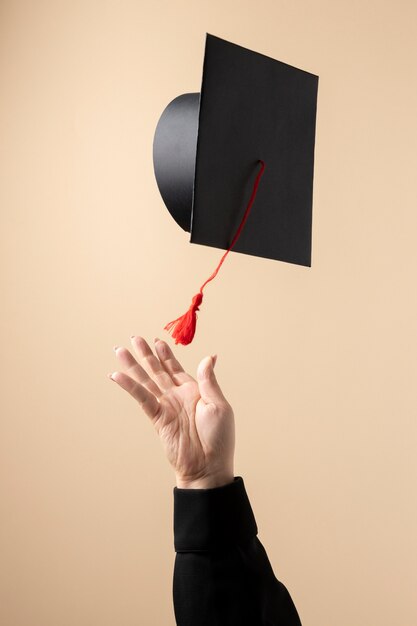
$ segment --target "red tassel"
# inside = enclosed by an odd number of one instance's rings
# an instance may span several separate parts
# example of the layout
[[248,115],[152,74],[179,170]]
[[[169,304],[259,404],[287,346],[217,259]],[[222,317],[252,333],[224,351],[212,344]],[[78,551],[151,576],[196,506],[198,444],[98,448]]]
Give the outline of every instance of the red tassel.
[[265,164],[262,160],[258,160],[261,164],[261,168],[257,175],[249,202],[244,215],[237,231],[230,246],[221,259],[216,269],[200,288],[200,291],[193,297],[192,302],[187,312],[180,317],[168,323],[163,329],[169,331],[173,328],[172,336],[175,340],[176,344],[180,343],[184,345],[191,343],[195,335],[197,316],[197,311],[203,299],[203,287],[216,276],[225,258],[236,242],[239,237],[250,211],[252,205],[255,198],[259,182],[265,168]]
[[200,292],[193,297],[191,306],[185,314],[177,319],[168,323],[163,329],[170,331],[170,329],[174,327],[172,334],[176,344],[180,343],[186,345],[192,342],[195,333],[197,316],[196,311],[198,310],[203,298],[203,294]]

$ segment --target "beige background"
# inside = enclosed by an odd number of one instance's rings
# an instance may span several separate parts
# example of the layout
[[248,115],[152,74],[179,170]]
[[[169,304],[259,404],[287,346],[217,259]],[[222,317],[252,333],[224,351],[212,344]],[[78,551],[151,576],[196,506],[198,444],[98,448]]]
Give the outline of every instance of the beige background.
[[1,506],[0,623],[5,626],[174,625],[171,589],[174,558],[172,518],[174,477],[153,428],[132,399],[105,376],[117,367],[113,344],[128,346],[131,333],[172,340],[162,326],[185,311],[192,296],[215,267],[223,251],[188,243],[188,236],[173,221],[159,196],[152,165],[152,136],[162,110],[176,95],[200,89],[206,31],[319,75],[313,230],[313,266],[309,268],[231,253],[216,280],[207,287],[193,344],[174,348],[186,368],[194,375],[200,358],[218,352],[217,376],[235,410],[237,439],[235,475],[243,475],[265,547],[277,577],[287,585],[305,626],[410,626],[417,623],[416,311],[417,11],[413,2],[340,1],[190,2],[3,0],[0,5],[1,388]]

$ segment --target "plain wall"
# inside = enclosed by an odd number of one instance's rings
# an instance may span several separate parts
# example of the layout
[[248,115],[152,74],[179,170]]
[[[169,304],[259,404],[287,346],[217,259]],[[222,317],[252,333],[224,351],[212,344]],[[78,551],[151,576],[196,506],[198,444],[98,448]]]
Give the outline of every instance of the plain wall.
[[[174,475],[152,426],[131,397],[106,377],[118,367],[112,345],[130,346],[130,334],[166,338],[191,375],[204,355],[218,353],[217,377],[236,413],[236,475],[243,476],[264,545],[276,575],[288,587],[305,626],[409,626],[417,622],[416,294],[417,12],[415,2],[303,1],[206,1],[2,0],[0,4],[1,400],[0,623],[5,626],[175,625],[172,601]],[[192,243],[167,212],[155,182],[152,159],[153,133],[162,110],[176,95],[200,90],[206,32],[319,75],[311,268],[232,253],[205,292],[194,341],[190,346],[176,346],[163,326],[186,310],[194,293],[215,268],[224,251]]]

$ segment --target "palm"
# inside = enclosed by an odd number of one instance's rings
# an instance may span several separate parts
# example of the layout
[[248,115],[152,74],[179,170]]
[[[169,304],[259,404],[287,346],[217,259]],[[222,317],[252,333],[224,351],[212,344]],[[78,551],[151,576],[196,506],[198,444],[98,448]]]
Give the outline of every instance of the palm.
[[207,420],[208,412],[201,398],[197,381],[188,381],[168,391],[160,398],[161,411],[159,416],[154,423],[167,455],[169,461],[173,467],[180,470],[183,475],[195,474],[202,470],[205,464],[205,455],[211,442],[207,440]]
[[117,355],[129,375],[118,372],[116,381],[138,401],[154,425],[163,445],[169,462],[182,477],[196,477],[202,475],[209,464],[223,463],[224,453],[233,453],[234,441],[233,410],[218,387],[216,396],[202,398],[204,383],[196,381],[192,376],[185,372],[166,343],[159,340],[155,347],[159,360],[153,353],[149,346],[143,338],[137,336],[132,343],[140,362],[136,361],[129,351],[121,348],[117,349]]

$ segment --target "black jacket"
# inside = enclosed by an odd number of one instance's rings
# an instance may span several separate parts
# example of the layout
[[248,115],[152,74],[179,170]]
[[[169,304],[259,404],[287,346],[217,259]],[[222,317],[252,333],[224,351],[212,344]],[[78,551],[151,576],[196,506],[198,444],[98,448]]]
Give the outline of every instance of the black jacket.
[[237,475],[232,483],[211,489],[181,489],[174,486],[174,544],[176,553],[174,569],[173,586],[174,609],[177,626],[301,626],[299,615],[287,589],[275,576],[264,547],[257,537],[258,530],[242,477]]

